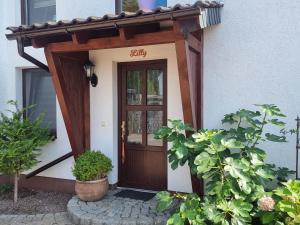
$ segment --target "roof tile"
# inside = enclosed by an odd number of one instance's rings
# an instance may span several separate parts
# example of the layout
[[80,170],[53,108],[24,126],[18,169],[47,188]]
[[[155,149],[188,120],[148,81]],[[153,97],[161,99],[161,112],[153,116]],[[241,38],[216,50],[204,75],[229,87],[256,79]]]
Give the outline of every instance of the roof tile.
[[56,22],[52,21],[49,21],[45,23],[36,23],[32,25],[28,25],[14,26],[7,27],[7,29],[14,33],[39,29],[53,28],[61,26],[66,26],[76,24],[82,24],[92,22],[104,21],[109,20],[113,20],[125,18],[137,17],[145,15],[157,14],[160,13],[176,11],[181,10],[192,8],[218,8],[223,7],[223,3],[218,1],[200,1],[202,0],[196,2],[192,5],[188,4],[177,4],[172,7],[159,7],[151,11],[147,11],[139,10],[135,12],[122,12],[117,15],[107,14],[101,17],[93,16],[87,17],[86,19],[80,18],[76,18],[72,20],[60,20]]

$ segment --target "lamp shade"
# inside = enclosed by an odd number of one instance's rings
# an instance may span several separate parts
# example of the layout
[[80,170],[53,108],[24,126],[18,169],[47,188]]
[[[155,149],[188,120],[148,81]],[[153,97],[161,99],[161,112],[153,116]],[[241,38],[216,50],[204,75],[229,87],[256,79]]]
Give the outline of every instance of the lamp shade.
[[89,61],[85,63],[84,66],[84,70],[86,71],[87,77],[91,77],[93,75],[94,71],[94,69],[95,65],[90,61]]

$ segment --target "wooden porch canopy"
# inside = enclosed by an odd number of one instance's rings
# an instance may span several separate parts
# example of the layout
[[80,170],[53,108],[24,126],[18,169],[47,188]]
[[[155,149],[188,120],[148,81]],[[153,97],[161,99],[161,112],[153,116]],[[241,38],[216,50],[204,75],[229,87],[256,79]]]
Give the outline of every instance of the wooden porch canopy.
[[82,66],[89,58],[89,50],[104,49],[171,43],[175,43],[177,57],[184,122],[190,124],[199,129],[202,125],[202,75],[203,45],[203,28],[220,23],[220,10],[224,4],[214,1],[199,1],[192,5],[177,5],[167,8],[163,7],[147,12],[140,10],[134,13],[123,12],[118,15],[106,15],[102,17],[89,17],[85,19],[75,19],[68,21],[62,20],[55,22],[49,22],[41,24],[23,25],[16,27],[7,27],[12,33],[6,35],[8,40],[17,40],[19,54],[47,71],[48,67],[24,52],[24,47],[31,46],[35,48],[44,48],[47,61],[62,112],[73,154],[76,157],[90,147],[90,115],[89,84]]

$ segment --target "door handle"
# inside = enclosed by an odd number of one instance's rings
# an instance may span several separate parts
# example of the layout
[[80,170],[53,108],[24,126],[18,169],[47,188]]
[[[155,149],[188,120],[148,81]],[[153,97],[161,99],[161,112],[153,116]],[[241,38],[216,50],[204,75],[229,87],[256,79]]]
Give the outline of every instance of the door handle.
[[125,121],[122,121],[121,128],[121,134],[122,142],[126,141],[125,140],[126,128],[125,130],[126,126],[125,128],[126,124]]
[[124,164],[125,160],[125,143],[126,127],[126,122],[124,121],[122,121],[121,128],[121,133],[122,145],[122,149],[121,156],[122,164]]

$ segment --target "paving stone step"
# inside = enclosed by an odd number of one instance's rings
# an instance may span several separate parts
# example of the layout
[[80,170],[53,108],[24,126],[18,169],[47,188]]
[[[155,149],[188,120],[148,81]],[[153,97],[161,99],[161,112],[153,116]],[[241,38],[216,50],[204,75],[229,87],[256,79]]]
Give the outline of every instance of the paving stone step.
[[67,206],[68,214],[69,218],[72,223],[80,225],[165,225],[167,220],[170,216],[170,212],[160,213],[156,212],[156,202],[155,198],[152,199],[146,202],[138,200],[117,197],[113,195],[121,190],[111,190],[102,200],[95,202],[86,202],[79,200],[77,196],[74,196],[69,202]]

